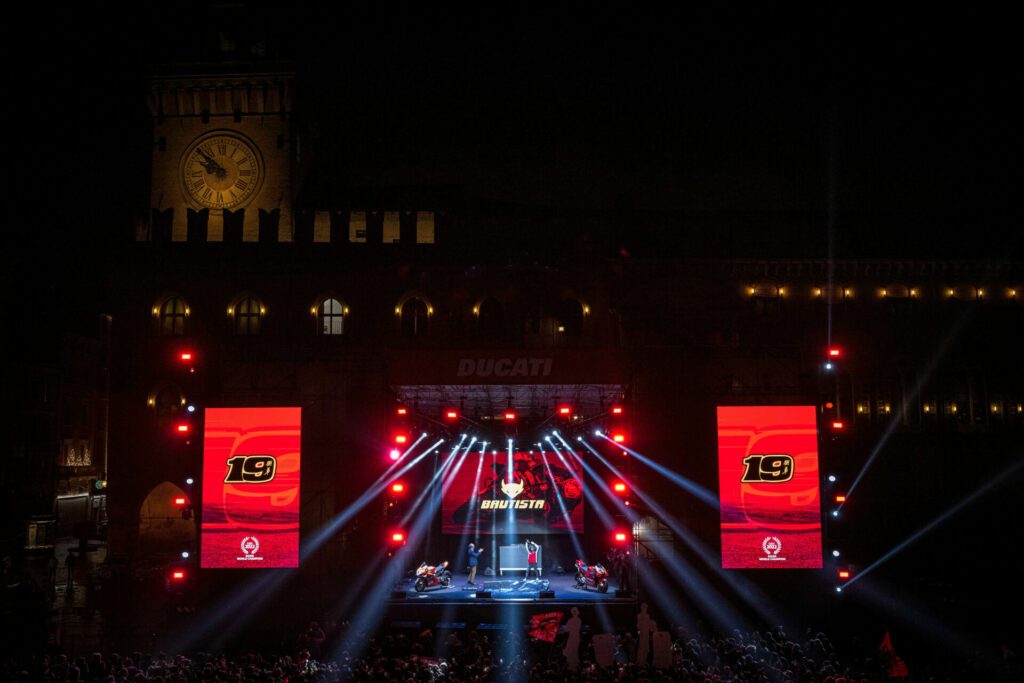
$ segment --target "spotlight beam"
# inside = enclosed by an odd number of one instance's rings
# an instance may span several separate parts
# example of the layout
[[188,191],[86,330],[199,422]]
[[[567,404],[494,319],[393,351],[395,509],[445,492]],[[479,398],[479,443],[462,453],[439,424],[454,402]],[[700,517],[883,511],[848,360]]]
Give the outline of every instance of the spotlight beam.
[[1024,467],[1024,459],[1019,459],[1016,463],[977,489],[882,556],[842,585],[844,589],[870,573],[873,570],[941,524],[967,506],[1013,476]]
[[[769,623],[779,624],[788,621],[775,603],[751,581],[739,574],[725,571],[721,568],[721,558],[715,554],[691,531],[652,499],[645,492],[634,485],[633,492],[639,498],[672,529],[672,531],[692,549],[710,569],[726,581],[734,591]],[[617,477],[625,479],[615,466],[582,438],[580,442]]]
[[615,447],[624,450],[638,460],[685,490],[691,493],[703,502],[717,510],[720,506],[720,499],[707,489],[688,479],[666,468],[634,450],[614,441],[602,432],[598,431],[597,435],[611,443]]
[[926,368],[908,395],[906,400],[902,402],[896,414],[890,422],[866,461],[854,479],[846,494],[849,497],[880,453],[887,442],[898,426],[902,424],[906,406],[914,401],[953,341],[956,338],[970,316],[970,311],[966,311],[957,318],[952,327],[947,333],[931,358]]
[[[569,515],[560,491],[556,489],[556,497],[568,530],[570,535],[570,539],[577,554],[577,557],[582,558],[584,554],[576,533],[572,528]],[[546,455],[542,448],[541,453],[541,457],[548,475],[551,482],[555,482],[555,478],[552,472]]]

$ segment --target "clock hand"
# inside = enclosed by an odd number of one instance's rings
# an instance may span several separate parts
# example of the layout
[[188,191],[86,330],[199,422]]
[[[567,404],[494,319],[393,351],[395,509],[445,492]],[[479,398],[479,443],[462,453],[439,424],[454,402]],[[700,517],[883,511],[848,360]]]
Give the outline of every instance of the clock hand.
[[197,147],[196,151],[205,159],[205,163],[201,162],[201,164],[209,174],[215,175],[219,178],[222,178],[226,176],[226,170],[211,157],[203,151],[201,147]]

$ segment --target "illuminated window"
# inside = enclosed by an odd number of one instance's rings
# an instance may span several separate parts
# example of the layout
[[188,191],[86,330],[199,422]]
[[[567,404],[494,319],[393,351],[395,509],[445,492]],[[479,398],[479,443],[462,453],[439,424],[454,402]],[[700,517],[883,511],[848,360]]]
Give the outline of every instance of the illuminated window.
[[316,309],[317,323],[317,335],[341,335],[344,331],[344,319],[346,311],[344,306],[338,299],[332,298],[326,298],[319,303]]
[[163,423],[177,415],[183,408],[186,400],[178,387],[172,384],[165,384],[155,390],[151,396],[149,402],[150,407],[155,410],[158,421]]
[[400,309],[401,323],[401,328],[404,334],[411,336],[417,336],[426,334],[428,327],[430,307],[421,299],[413,297],[406,300]]
[[172,296],[165,300],[159,307],[159,334],[169,336],[182,336],[185,332],[185,324],[189,309],[184,299],[178,296]]
[[583,306],[578,300],[572,299],[565,299],[559,303],[557,317],[557,328],[559,332],[569,336],[580,336],[583,332]]
[[261,327],[262,317],[264,310],[259,300],[251,296],[245,296],[240,299],[233,309],[234,329],[236,334],[249,336],[259,334]]

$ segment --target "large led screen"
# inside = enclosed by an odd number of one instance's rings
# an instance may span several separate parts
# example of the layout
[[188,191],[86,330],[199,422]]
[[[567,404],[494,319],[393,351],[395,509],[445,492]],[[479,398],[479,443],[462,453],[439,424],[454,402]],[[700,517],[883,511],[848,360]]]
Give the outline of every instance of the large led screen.
[[293,407],[231,408],[207,409],[205,419],[201,543],[201,566],[211,568],[234,567],[298,567],[301,408]]
[[717,408],[721,516],[722,562],[724,568],[818,568],[822,567],[817,436],[814,406],[740,406]]
[[449,534],[478,534],[513,533],[536,534],[576,532],[582,534],[584,526],[582,469],[574,453],[548,451],[510,454],[505,452],[470,453],[453,461],[450,482],[442,497],[442,532]]

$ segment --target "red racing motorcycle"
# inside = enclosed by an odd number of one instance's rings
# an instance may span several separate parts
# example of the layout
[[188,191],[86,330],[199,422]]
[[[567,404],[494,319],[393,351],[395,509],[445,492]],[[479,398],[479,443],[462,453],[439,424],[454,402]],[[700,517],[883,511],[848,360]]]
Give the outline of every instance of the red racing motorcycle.
[[422,592],[429,588],[440,585],[441,587],[446,588],[450,586],[452,578],[451,572],[447,570],[448,561],[445,561],[436,566],[431,566],[424,562],[420,566],[416,571],[416,579],[414,587],[416,592]]
[[600,563],[593,565],[586,565],[582,559],[577,559],[575,566],[577,571],[575,579],[575,584],[577,588],[582,588],[585,590],[589,587],[595,587],[599,593],[606,593],[608,589],[607,571]]

